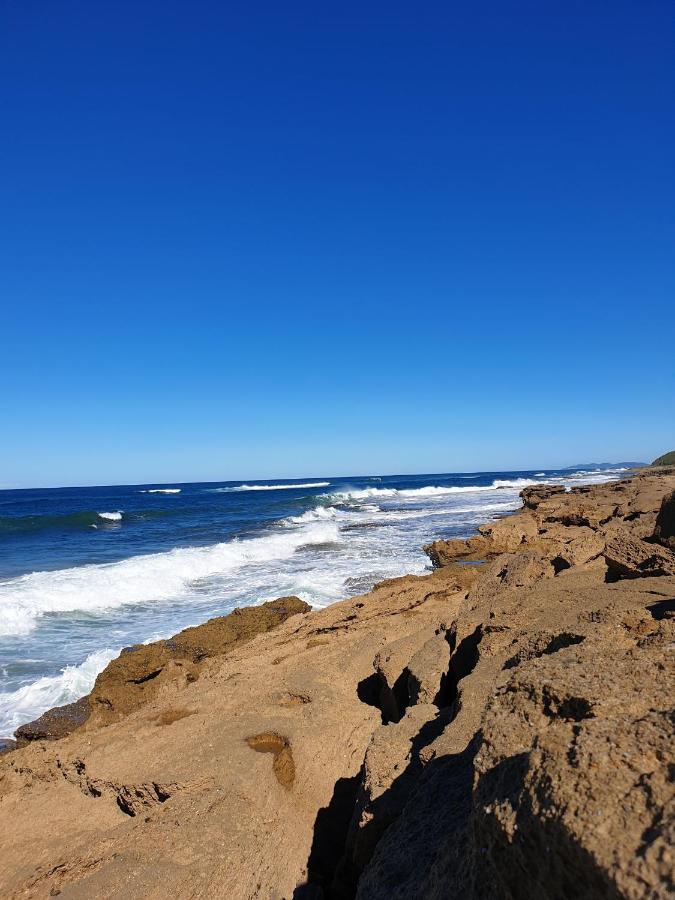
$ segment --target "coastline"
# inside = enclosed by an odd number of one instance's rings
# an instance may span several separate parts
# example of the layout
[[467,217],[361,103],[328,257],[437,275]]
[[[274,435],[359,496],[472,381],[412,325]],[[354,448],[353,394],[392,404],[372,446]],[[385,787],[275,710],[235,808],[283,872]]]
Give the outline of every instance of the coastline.
[[3,896],[107,896],[294,897],[527,896],[518,880],[523,867],[536,878],[540,897],[555,896],[554,885],[566,870],[624,896],[666,896],[668,873],[666,824],[654,825],[667,803],[663,774],[673,729],[667,726],[666,644],[672,641],[675,553],[662,509],[675,486],[673,470],[645,470],[628,479],[564,492],[542,485],[523,490],[524,508],[481,527],[473,538],[429,544],[434,572],[382,582],[370,592],[313,612],[294,597],[236,612],[152,645],[131,649],[108,666],[77,710],[37,726],[21,736],[28,746],[0,756],[0,801],[16,827],[0,840],[7,870],[0,883]]

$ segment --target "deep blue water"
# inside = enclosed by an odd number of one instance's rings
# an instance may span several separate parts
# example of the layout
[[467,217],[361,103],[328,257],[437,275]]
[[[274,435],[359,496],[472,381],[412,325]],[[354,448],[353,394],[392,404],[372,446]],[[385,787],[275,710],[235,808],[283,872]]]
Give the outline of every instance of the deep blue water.
[[518,493],[526,483],[558,481],[571,485],[617,477],[618,472],[608,469],[579,472],[546,470],[401,476],[319,477],[292,480],[99,487],[0,491],[0,736],[7,736],[16,726],[55,704],[71,701],[89,690],[96,674],[123,646],[164,636],[235,608],[293,592],[318,607],[369,589],[378,580],[409,572],[421,573],[429,566],[421,545],[436,538],[467,536],[482,522],[518,507]]

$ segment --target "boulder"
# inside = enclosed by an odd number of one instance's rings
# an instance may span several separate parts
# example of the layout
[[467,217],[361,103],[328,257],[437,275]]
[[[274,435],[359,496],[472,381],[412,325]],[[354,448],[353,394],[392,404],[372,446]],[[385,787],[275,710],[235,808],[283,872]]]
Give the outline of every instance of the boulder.
[[89,697],[84,697],[76,702],[53,708],[46,712],[37,719],[18,728],[15,732],[18,746],[23,746],[31,742],[42,740],[52,741],[62,739],[86,722],[90,715]]
[[542,501],[550,499],[552,497],[565,493],[565,487],[562,485],[553,485],[537,484],[523,489],[519,495],[522,499],[525,507],[532,510],[536,509]]
[[603,553],[607,566],[607,581],[614,581],[627,578],[634,578],[654,576],[675,575],[675,554],[656,544],[651,544],[624,534],[617,533],[608,540]]
[[430,704],[439,703],[442,693],[442,689],[448,673],[450,657],[450,649],[445,630],[427,640],[424,644],[414,655],[408,664],[408,691],[410,704]]
[[105,724],[118,720],[149,701],[168,686],[189,684],[198,678],[204,660],[226,654],[260,634],[270,631],[292,616],[310,611],[311,607],[299,598],[292,596],[279,598],[261,605],[236,609],[228,615],[214,618],[201,625],[183,630],[170,639],[129,648],[109,664],[97,678],[89,698],[92,714],[98,723]]
[[[672,667],[663,668],[663,645],[658,641],[626,653],[615,649],[611,641],[568,648],[525,664],[490,700],[483,722],[481,742],[476,754],[471,847],[468,855],[472,869],[467,897],[508,897],[514,900],[577,898],[665,898],[671,895],[674,873],[672,851],[675,828],[672,788],[662,764],[672,753],[671,699],[675,690]],[[467,884],[459,871],[455,885]],[[449,889],[447,896],[460,896]]]
[[654,539],[664,546],[675,551],[675,490],[673,492],[664,497],[657,516],[654,533]]

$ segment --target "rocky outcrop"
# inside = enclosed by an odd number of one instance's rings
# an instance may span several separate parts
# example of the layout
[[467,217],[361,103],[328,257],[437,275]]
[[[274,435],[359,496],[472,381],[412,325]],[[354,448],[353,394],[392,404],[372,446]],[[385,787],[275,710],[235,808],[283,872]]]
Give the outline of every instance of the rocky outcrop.
[[566,489],[561,485],[554,485],[538,484],[523,489],[520,494],[524,505],[527,509],[536,509],[542,501],[547,500],[557,495],[564,494]]
[[18,745],[22,746],[32,741],[47,740],[58,740],[64,737],[86,722],[90,715],[89,698],[85,697],[73,703],[53,708],[35,720],[18,728],[15,733]]
[[46,728],[29,745],[0,757],[0,805],[11,826],[0,835],[2,897],[57,895],[78,898],[200,897],[393,900],[415,897],[443,900],[617,898],[664,900],[673,892],[673,796],[669,773],[673,736],[675,587],[669,513],[675,475],[645,473],[628,480],[571,491],[526,489],[524,510],[486,525],[469,541],[437,541],[428,549],[435,571],[383,582],[368,594],[310,613],[288,598],[237,614],[121,656],[100,677],[92,694],[91,715],[76,731],[56,741]]
[[659,512],[657,516],[654,533],[654,539],[671,550],[675,550],[675,491],[663,498]]
[[634,578],[667,575],[675,575],[675,554],[655,544],[633,538],[624,534],[619,533],[611,536],[606,543],[603,553],[607,566],[606,580],[613,581],[623,578]]

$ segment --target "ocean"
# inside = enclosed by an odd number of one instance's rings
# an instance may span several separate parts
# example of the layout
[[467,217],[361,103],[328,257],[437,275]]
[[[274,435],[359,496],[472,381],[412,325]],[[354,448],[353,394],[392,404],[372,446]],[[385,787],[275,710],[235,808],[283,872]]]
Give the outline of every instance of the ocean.
[[519,490],[532,483],[563,483],[568,487],[620,478],[623,468],[551,470],[338,478],[333,477],[251,482],[197,483],[0,491],[0,737],[10,737],[15,728],[55,705],[72,702],[89,691],[98,672],[126,646],[168,637],[184,627],[283,595],[295,594],[318,608],[368,590],[380,580],[408,573],[421,574],[431,567],[421,547],[434,539],[468,537],[478,525],[520,507]]

